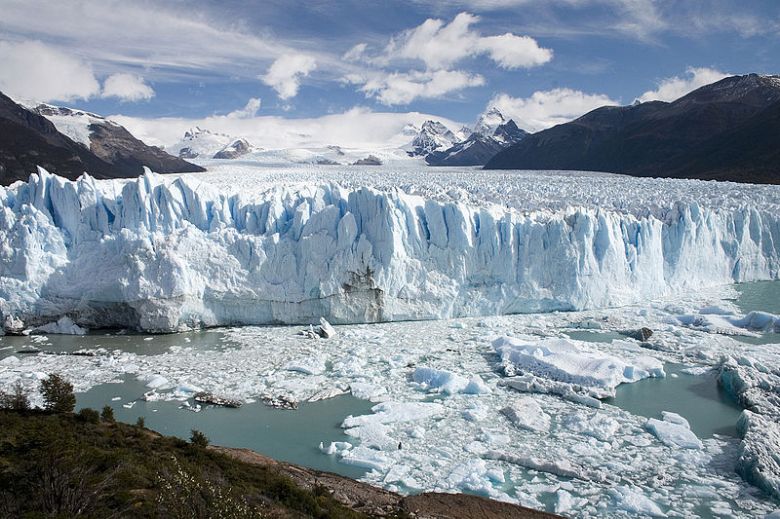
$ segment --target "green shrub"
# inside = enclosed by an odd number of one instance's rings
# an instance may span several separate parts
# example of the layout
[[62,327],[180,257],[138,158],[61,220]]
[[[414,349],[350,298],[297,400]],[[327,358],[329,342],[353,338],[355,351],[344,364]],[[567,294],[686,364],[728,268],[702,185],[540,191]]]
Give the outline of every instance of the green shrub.
[[0,409],[7,409],[17,411],[25,411],[30,409],[31,407],[27,393],[21,381],[17,381],[12,387],[12,391],[8,393],[0,391]]
[[100,415],[96,410],[89,408],[82,408],[76,415],[79,419],[87,423],[97,424],[100,420]]
[[75,407],[76,399],[73,390],[73,386],[57,373],[51,375],[41,382],[41,392],[43,396],[45,409],[51,412],[58,413],[72,413]]
[[108,405],[103,407],[100,416],[101,420],[105,422],[114,423],[115,421],[114,412],[112,407]]
[[207,447],[209,443],[209,439],[205,434],[200,431],[193,429],[191,432],[190,440],[191,444],[197,447],[203,448]]
[[145,418],[142,416],[137,417],[136,426],[141,428],[145,428]]

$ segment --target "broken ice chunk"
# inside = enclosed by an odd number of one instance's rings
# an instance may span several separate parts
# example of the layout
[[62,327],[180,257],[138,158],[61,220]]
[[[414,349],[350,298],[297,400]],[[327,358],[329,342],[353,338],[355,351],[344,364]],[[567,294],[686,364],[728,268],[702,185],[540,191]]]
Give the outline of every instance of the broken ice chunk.
[[659,420],[652,418],[647,421],[645,425],[646,429],[653,434],[662,442],[670,447],[674,447],[692,449],[700,449],[703,447],[702,443],[694,433],[690,429],[688,422],[682,416],[669,412],[662,413],[663,420]]
[[500,411],[511,423],[520,428],[537,432],[549,432],[551,420],[549,415],[543,411],[541,407],[533,398],[526,397],[517,400],[510,406],[505,407]]

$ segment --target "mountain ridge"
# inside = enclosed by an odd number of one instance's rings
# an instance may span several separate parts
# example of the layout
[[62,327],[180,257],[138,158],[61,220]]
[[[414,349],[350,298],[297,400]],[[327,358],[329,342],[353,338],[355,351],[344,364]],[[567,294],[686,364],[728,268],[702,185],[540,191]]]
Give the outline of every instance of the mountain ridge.
[[[169,155],[158,148],[148,146],[133,136],[123,127],[96,114],[52,105],[40,105],[36,108],[25,107],[0,92],[0,184],[8,185],[18,180],[26,180],[39,166],[70,179],[75,179],[86,172],[98,179],[136,177],[143,173],[144,165],[160,173],[204,171],[201,167]],[[75,117],[71,135],[62,132],[48,117]]]
[[[670,103],[655,101],[627,106],[608,106],[598,108],[574,120],[537,133],[498,153],[485,165],[485,169],[524,169],[593,170],[633,175],[728,180],[744,182],[780,183],[780,162],[765,163],[755,160],[756,156],[771,158],[776,145],[769,139],[744,140],[734,129],[744,127],[757,137],[763,133],[755,121],[764,120],[763,134],[776,134],[780,128],[771,114],[759,119],[765,112],[769,113],[780,100],[780,77],[751,74],[743,76],[732,76],[698,89]],[[726,134],[741,146],[728,145],[729,153],[719,152],[719,146],[727,146]],[[721,158],[717,162],[708,159],[714,152]]]

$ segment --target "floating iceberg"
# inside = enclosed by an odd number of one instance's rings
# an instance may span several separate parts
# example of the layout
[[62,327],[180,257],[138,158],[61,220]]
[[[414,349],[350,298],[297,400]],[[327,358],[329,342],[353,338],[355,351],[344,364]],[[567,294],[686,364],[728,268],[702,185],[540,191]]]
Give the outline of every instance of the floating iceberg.
[[505,336],[494,340],[493,345],[500,358],[505,373],[510,376],[516,373],[530,374],[541,379],[566,383],[586,388],[594,397],[614,396],[615,389],[619,384],[633,382],[649,377],[664,377],[663,363],[653,357],[638,356],[630,361],[617,358],[601,352],[588,349],[588,345],[584,342],[562,339],[525,340]]
[[[335,324],[581,309],[621,305],[686,289],[747,280],[777,278],[780,267],[779,217],[770,197],[752,207],[681,202],[656,210],[629,211],[580,207],[522,210],[489,193],[481,200],[473,194],[464,202],[455,189],[451,198],[418,196],[401,190],[322,184],[245,193],[222,191],[189,175],[171,180],[148,172],[134,180],[98,181],[86,175],[73,183],[43,171],[0,192],[0,311],[34,326],[54,321],[67,314],[80,326],[133,328],[161,332],[228,324],[307,323],[326,315]],[[673,189],[699,189],[700,184],[676,183]]]
[[689,423],[682,416],[669,412],[662,412],[663,421],[653,418],[648,420],[645,426],[647,430],[653,434],[662,442],[668,446],[675,448],[700,449],[703,447],[702,443],[699,439],[690,429]]

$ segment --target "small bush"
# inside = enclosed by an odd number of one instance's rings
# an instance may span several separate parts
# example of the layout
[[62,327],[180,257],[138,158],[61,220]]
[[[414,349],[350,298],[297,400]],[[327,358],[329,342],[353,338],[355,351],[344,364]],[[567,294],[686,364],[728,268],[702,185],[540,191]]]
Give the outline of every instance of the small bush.
[[209,443],[209,439],[205,434],[200,431],[193,429],[191,432],[190,440],[191,444],[197,447],[203,448],[207,447]]
[[145,418],[142,416],[137,417],[136,426],[140,427],[141,428],[145,428]]
[[21,381],[17,381],[12,387],[12,392],[8,393],[0,391],[0,409],[7,409],[17,411],[25,411],[30,409],[31,407],[27,393]]
[[105,422],[114,423],[115,421],[114,412],[112,407],[108,405],[103,407],[100,416],[101,420]]
[[63,377],[56,373],[51,375],[41,382],[41,392],[43,396],[45,409],[51,412],[58,413],[72,413],[75,407],[76,399],[73,390],[73,385],[65,380]]
[[100,414],[96,410],[89,408],[83,408],[77,413],[77,417],[81,420],[85,422],[95,424],[99,423],[100,419]]

